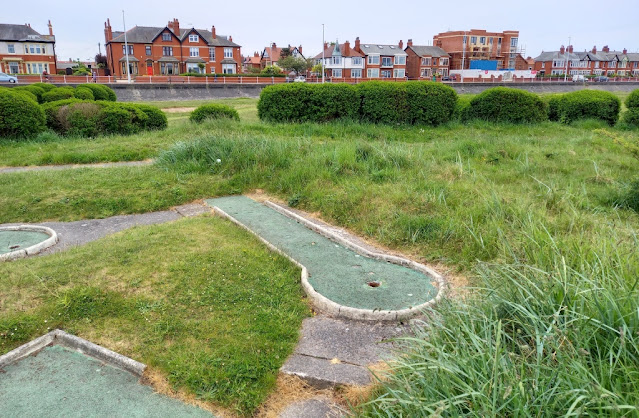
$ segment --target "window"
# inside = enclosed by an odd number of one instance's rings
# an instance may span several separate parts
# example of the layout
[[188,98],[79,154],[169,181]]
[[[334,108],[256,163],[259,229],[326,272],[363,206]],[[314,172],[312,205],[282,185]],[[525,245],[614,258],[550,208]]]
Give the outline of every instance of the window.
[[19,72],[19,68],[18,63],[12,62],[10,62],[9,65],[9,73],[12,74],[18,74]]
[[467,37],[465,34],[463,37],[463,44],[465,45],[467,42]]
[[187,63],[186,66],[186,71],[189,73],[203,73],[204,70],[200,70],[199,65],[196,63]]
[[[122,48],[123,54],[125,55],[133,55],[133,45],[124,45],[123,43]],[[128,54],[127,53],[127,46],[128,48]]]
[[190,47],[189,51],[190,57],[199,57],[199,48],[195,47]]
[[384,78],[391,78],[391,74],[392,74],[391,70],[382,70],[381,73],[381,77]]
[[422,69],[421,72],[420,76],[423,77],[430,77],[431,73],[431,70],[427,68],[428,69]]
[[367,77],[370,78],[379,78],[379,69],[375,68],[376,69],[368,69],[367,72]]
[[190,34],[189,37],[189,42],[198,42],[199,40],[199,36],[195,34]]
[[[235,64],[223,64],[222,66],[222,70],[223,74],[234,74],[235,72]],[[231,49],[230,47],[229,49]]]
[[15,45],[13,44],[8,44],[8,53],[13,53],[11,54],[15,53]]
[[615,60],[611,60],[608,64],[608,67],[611,68],[615,68],[616,66],[616,62]]
[[448,76],[448,69],[446,68],[441,68],[440,71],[442,76]]
[[421,65],[424,66],[430,66],[431,64],[431,59],[432,58],[428,57],[429,58],[423,57],[421,61]]
[[449,59],[447,58],[440,58],[440,66],[448,66],[449,64]]
[[163,56],[173,56],[173,48],[171,47],[163,47]]
[[486,42],[486,37],[480,37],[480,44],[485,44]]
[[437,58],[433,58],[432,60],[432,64],[433,66],[437,66]]
[[473,44],[477,43],[477,37],[475,36],[471,36],[471,44]]
[[152,54],[152,49],[151,45],[146,45],[145,48],[145,52],[147,56],[151,56]]
[[333,69],[332,72],[332,77],[339,78],[343,77],[342,76],[342,70],[340,69]]
[[406,63],[406,56],[402,55],[396,55],[395,58],[394,64],[397,65],[405,65]]
[[[352,60],[352,65],[362,65],[362,58],[360,57],[353,57]],[[361,70],[360,72],[360,78],[361,76]]]
[[331,57],[331,64],[336,65],[340,65],[341,63],[341,57]]
[[369,55],[367,60],[368,64],[379,65],[380,61],[380,56],[378,55]]
[[362,70],[360,69],[351,69],[351,77],[354,78],[362,78]]
[[502,38],[498,38],[498,45],[501,45],[502,43]]
[[511,47],[517,47],[518,42],[518,38],[511,38]]
[[224,58],[233,58],[233,48],[224,48]]
[[30,53],[33,54],[35,53],[35,47],[34,45],[30,45],[29,48]]
[[492,45],[493,43],[494,38],[492,37],[490,38],[489,39],[489,44]]
[[168,32],[164,32],[162,35],[162,40],[165,41],[171,41],[171,34]]
[[171,75],[175,74],[175,68],[173,63],[167,63],[161,62],[160,65],[160,70],[161,74],[166,75]]
[[553,60],[552,66],[555,67],[565,67],[565,61],[563,60]]
[[215,49],[214,47],[210,47],[209,50],[209,60],[210,62],[214,62],[215,60]]
[[[139,74],[138,73],[138,68],[137,63],[131,62],[129,64],[129,72],[128,74],[135,75]],[[123,75],[127,74],[127,68],[126,63],[127,62],[122,62],[122,73]]]
[[405,69],[395,69],[393,73],[393,77],[396,78],[404,78],[405,76]]
[[392,66],[392,58],[390,57],[382,57],[382,64],[380,64],[384,67],[388,67]]

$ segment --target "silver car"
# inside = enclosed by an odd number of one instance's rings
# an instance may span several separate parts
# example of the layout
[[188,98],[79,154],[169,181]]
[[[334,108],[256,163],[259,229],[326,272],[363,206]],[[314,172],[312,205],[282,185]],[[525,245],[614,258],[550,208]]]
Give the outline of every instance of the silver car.
[[5,74],[7,73],[0,72],[0,82],[18,83],[18,81],[17,77],[11,75]]

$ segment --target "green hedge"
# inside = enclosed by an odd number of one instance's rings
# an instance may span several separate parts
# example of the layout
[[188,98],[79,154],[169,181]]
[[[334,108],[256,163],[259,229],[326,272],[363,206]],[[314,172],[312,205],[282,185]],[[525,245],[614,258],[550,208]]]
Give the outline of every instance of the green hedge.
[[549,119],[559,121],[565,123],[569,123],[576,120],[592,118],[603,120],[612,126],[618,121],[621,104],[620,100],[612,93],[606,91],[590,90],[581,90],[561,95],[551,98],[549,105]]
[[95,98],[93,94],[91,89],[84,87],[79,86],[75,89],[74,93],[74,97],[83,100],[95,100]]
[[547,119],[547,105],[538,95],[522,90],[512,88],[499,87],[486,90],[472,99],[468,108],[464,115],[465,120],[473,119],[477,119],[495,122],[522,123],[533,123],[542,121]]
[[230,119],[239,121],[239,115],[235,109],[229,106],[220,104],[206,104],[199,107],[192,111],[189,118],[191,122],[201,123],[209,119]]
[[42,97],[43,102],[50,102],[62,100],[72,98],[75,96],[75,92],[73,88],[69,87],[62,87],[58,88],[51,89],[43,94]]
[[168,125],[166,114],[160,109],[154,106],[142,104],[134,104],[137,108],[146,114],[147,118],[145,128],[149,130],[160,130],[165,129]]
[[33,94],[36,98],[39,104],[43,102],[42,96],[45,92],[46,91],[42,88],[33,84],[29,85],[16,87],[14,87],[14,90],[23,91],[27,91]]
[[56,88],[57,88],[57,86],[53,84],[45,83],[34,83],[30,85],[42,88],[45,91],[43,92],[47,92]]
[[371,81],[354,86],[346,84],[309,84],[297,83],[269,86],[262,90],[258,104],[258,115],[262,120],[278,122],[322,122],[339,119],[359,120],[374,123],[397,124],[425,124],[436,125],[447,122],[451,117],[455,108],[457,96],[453,89],[448,86],[429,82],[419,82],[397,83],[377,81]]
[[103,101],[110,101],[114,102],[117,100],[115,92],[109,87],[105,85],[93,83],[87,83],[85,84],[81,84],[76,87],[80,88],[81,87],[90,89],[92,92],[96,101],[102,100]]
[[24,92],[15,92],[8,88],[0,89],[0,137],[26,138],[31,137],[45,130],[46,124],[46,119],[43,111],[36,101],[32,99]]
[[631,108],[633,109],[628,109],[624,114],[623,121],[630,125],[639,127],[639,108]]
[[629,109],[639,109],[639,89],[635,89],[637,90],[632,91],[625,101],[626,107]]

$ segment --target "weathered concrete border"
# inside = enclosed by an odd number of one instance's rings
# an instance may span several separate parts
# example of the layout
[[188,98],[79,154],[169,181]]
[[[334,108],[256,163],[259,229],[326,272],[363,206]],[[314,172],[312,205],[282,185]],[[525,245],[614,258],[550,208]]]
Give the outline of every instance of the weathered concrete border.
[[70,334],[58,329],[56,329],[21,346],[9,352],[4,355],[0,356],[0,369],[31,355],[36,354],[47,346],[58,345],[77,351],[85,355],[92,357],[141,377],[146,368],[145,364],[139,362],[86,340]]
[[49,238],[39,243],[25,249],[21,249],[0,255],[0,261],[7,261],[25,257],[37,254],[45,249],[54,245],[58,242],[58,237],[56,232],[52,229],[44,226],[30,225],[20,225],[16,226],[10,226],[0,227],[0,231],[25,231],[42,232],[48,234]]
[[364,256],[410,268],[421,272],[428,276],[436,282],[438,289],[437,295],[432,299],[420,305],[400,310],[373,310],[349,307],[337,303],[318,293],[308,281],[308,272],[307,268],[287,254],[267,241],[254,231],[218,207],[213,207],[216,214],[229,220],[253,234],[271,249],[285,257],[302,269],[301,278],[302,287],[314,306],[320,311],[332,316],[357,320],[380,321],[399,321],[419,316],[426,309],[437,303],[443,296],[446,283],[443,277],[433,270],[426,266],[404,258],[389,255],[370,251],[335,234],[325,228],[315,224],[285,208],[267,200],[265,204],[279,213],[301,223],[308,228],[331,240],[335,241]]

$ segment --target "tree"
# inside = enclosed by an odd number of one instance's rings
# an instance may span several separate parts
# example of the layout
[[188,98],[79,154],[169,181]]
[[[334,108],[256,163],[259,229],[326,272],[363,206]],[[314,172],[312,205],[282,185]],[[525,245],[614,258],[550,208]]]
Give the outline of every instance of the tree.
[[74,68],[73,75],[91,75],[91,72],[78,58],[75,65],[72,67]]
[[270,66],[266,66],[260,73],[261,75],[270,76],[281,74],[281,69],[276,66],[272,65]]
[[304,72],[312,67],[312,61],[299,57],[289,56],[278,61],[278,66],[286,70],[294,71],[298,76],[300,72]]
[[322,63],[319,63],[312,67],[311,72],[317,74],[321,75],[322,73],[323,68],[322,67]]
[[200,73],[203,74],[206,67],[204,63],[201,62],[197,64]]
[[98,68],[106,68],[107,66],[107,58],[105,55],[101,54],[96,54],[95,59],[96,64]]
[[290,56],[291,56],[292,52],[290,47],[283,47],[285,48],[281,48],[280,55],[280,59],[286,58]]

